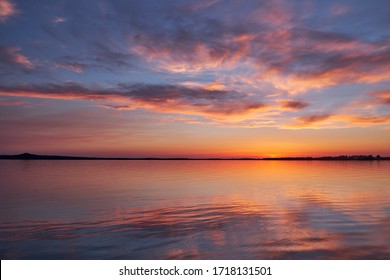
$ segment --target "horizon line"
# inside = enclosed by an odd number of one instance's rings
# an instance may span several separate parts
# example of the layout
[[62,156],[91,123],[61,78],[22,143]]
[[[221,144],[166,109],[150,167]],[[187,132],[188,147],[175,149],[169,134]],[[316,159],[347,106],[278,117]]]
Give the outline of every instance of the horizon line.
[[28,153],[21,153],[23,154],[9,155],[0,155],[0,159],[29,160],[390,160],[390,157],[383,156],[377,155],[349,155],[327,156],[323,156],[315,157],[311,156],[281,157],[206,157],[202,158],[184,157],[104,157],[82,156],[74,156],[52,155],[40,155]]

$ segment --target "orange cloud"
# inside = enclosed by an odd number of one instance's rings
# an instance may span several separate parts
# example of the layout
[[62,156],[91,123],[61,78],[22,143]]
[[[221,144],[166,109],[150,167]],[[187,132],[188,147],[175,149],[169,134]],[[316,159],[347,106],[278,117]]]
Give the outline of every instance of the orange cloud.
[[378,104],[389,105],[390,105],[390,91],[383,91],[381,92],[375,92],[370,94],[374,97],[375,97],[375,99],[374,103]]
[[203,89],[210,90],[225,90],[225,86],[222,84],[216,81],[214,82],[213,82],[202,87]]
[[[270,103],[260,101],[258,97],[243,93],[224,89],[216,89],[222,86],[217,82],[204,86],[198,86],[150,85],[137,84],[133,85],[119,84],[111,88],[88,88],[76,83],[36,85],[29,84],[16,87],[0,87],[0,96],[19,96],[68,100],[84,99],[96,102],[99,107],[121,110],[128,110],[143,109],[154,112],[166,114],[176,114],[196,116],[201,118],[206,123],[242,127],[274,127],[294,129],[305,128],[329,128],[363,126],[368,126],[389,123],[389,116],[373,112],[369,114],[338,114],[331,112],[313,113],[294,118],[295,111],[302,110],[310,104],[301,100],[277,100],[280,106]],[[377,96],[387,96],[387,93],[376,93]]]
[[286,128],[314,128],[312,129],[321,128],[342,128],[360,126],[367,126],[385,124],[390,124],[390,115],[373,115],[369,116],[363,115],[347,115],[339,114],[341,115],[333,114],[315,114],[302,117],[295,118],[295,123],[284,126]]
[[350,116],[344,117],[350,122],[356,124],[386,124],[390,123],[390,115],[387,115],[383,116]]
[[271,84],[276,88],[294,94],[306,92],[311,89],[318,89],[346,83],[373,83],[390,79],[390,50],[385,41],[368,42],[345,34],[306,29],[301,29],[288,25],[284,30],[262,30],[251,40],[249,56],[253,73],[252,80]]
[[297,118],[298,121],[303,124],[309,124],[321,122],[331,117],[331,115],[329,114],[312,114],[314,115],[310,115],[302,117]]

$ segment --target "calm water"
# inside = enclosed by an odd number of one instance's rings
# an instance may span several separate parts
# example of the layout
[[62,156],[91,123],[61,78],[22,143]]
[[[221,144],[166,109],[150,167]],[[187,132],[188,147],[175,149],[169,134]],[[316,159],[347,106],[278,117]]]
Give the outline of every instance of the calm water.
[[42,161],[4,161],[0,162],[0,259],[390,259],[390,162],[296,161]]

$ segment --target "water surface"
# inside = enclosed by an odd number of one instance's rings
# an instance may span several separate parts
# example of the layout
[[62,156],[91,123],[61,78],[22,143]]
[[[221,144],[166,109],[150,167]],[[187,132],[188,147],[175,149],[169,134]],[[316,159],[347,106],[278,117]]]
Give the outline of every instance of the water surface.
[[390,161],[189,161],[58,161],[0,160],[0,259],[390,259]]

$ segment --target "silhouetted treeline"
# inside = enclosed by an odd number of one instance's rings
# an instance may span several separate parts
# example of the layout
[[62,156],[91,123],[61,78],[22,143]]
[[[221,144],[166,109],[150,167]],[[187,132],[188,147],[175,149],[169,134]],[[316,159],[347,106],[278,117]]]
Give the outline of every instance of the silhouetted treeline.
[[290,157],[270,158],[263,158],[263,160],[390,160],[390,157],[382,157],[379,155],[374,156],[372,155],[340,155],[338,156],[334,156],[314,157]]

